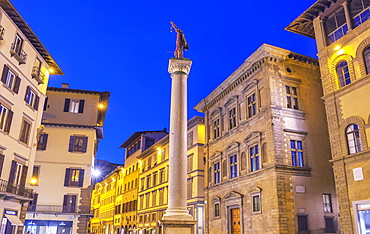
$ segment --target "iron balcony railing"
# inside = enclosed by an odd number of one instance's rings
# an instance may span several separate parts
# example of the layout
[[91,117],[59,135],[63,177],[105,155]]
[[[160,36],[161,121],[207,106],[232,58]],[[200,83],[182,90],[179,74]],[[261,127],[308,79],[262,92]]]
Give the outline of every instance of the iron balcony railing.
[[4,39],[4,35],[5,31],[4,27],[0,25],[0,40],[3,40]]
[[33,66],[33,68],[31,74],[32,78],[37,79],[35,80],[39,83],[37,84],[44,84],[44,77],[45,77],[44,73],[41,72],[39,67],[37,66]]
[[71,206],[51,205],[37,205],[39,204],[33,205],[32,204],[28,206],[27,211],[31,212],[49,214],[75,214],[79,214],[88,215],[92,214],[92,211],[91,211],[89,206]]
[[10,49],[11,56],[13,56],[19,63],[20,64],[25,64],[26,62],[27,57],[27,53],[22,49],[21,48],[20,44],[16,43],[12,43],[11,50]]
[[25,186],[15,185],[9,184],[8,181],[1,179],[0,180],[0,193],[5,195],[8,196],[16,195],[32,199],[33,195],[33,189],[27,188]]

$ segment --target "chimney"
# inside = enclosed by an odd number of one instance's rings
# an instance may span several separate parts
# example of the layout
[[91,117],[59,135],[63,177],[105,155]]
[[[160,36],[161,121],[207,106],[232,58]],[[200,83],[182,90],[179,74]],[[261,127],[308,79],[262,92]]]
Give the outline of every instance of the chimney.
[[68,89],[69,88],[69,84],[67,83],[62,83],[62,88],[64,88]]

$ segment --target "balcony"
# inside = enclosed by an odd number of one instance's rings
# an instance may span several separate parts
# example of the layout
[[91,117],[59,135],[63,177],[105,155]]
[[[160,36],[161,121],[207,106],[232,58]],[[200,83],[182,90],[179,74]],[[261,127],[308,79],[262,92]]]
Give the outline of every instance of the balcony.
[[19,65],[24,64],[26,63],[27,55],[23,49],[22,50],[20,44],[12,43],[11,50],[10,49],[11,56],[15,58],[19,63]]
[[8,181],[0,179],[0,197],[4,197],[4,200],[8,200],[14,198],[22,199],[26,198],[26,200],[31,200],[33,195],[33,189],[27,188],[23,186],[16,185],[12,185],[8,183]]
[[0,40],[3,40],[4,38],[5,29],[0,25]]
[[38,83],[39,84],[44,84],[44,80],[45,76],[44,73],[41,72],[39,67],[38,66],[34,66],[31,73],[32,78],[34,78]]
[[91,215],[92,213],[89,206],[71,206],[51,205],[41,205],[35,204],[37,205],[29,205],[27,209],[27,212],[31,212],[43,214],[74,214],[87,215]]

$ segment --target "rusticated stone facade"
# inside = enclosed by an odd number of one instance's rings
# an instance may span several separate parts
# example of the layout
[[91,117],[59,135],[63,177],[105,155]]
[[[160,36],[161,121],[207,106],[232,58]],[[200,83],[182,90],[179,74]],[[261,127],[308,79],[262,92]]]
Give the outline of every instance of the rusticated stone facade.
[[314,59],[272,46],[264,44],[256,51],[218,87],[195,107],[199,111],[205,113],[206,136],[205,155],[206,167],[205,194],[206,202],[205,223],[206,233],[324,233],[330,231],[339,232],[337,224],[338,218],[333,173],[330,162],[330,151],[324,105],[321,99],[322,91],[318,62]]

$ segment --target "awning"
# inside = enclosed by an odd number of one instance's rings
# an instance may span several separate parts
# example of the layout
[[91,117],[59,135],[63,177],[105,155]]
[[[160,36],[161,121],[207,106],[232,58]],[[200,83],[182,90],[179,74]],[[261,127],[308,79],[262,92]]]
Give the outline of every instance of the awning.
[[6,218],[13,224],[11,225],[19,225],[23,226],[23,223],[17,216],[13,215],[6,215],[5,213]]

